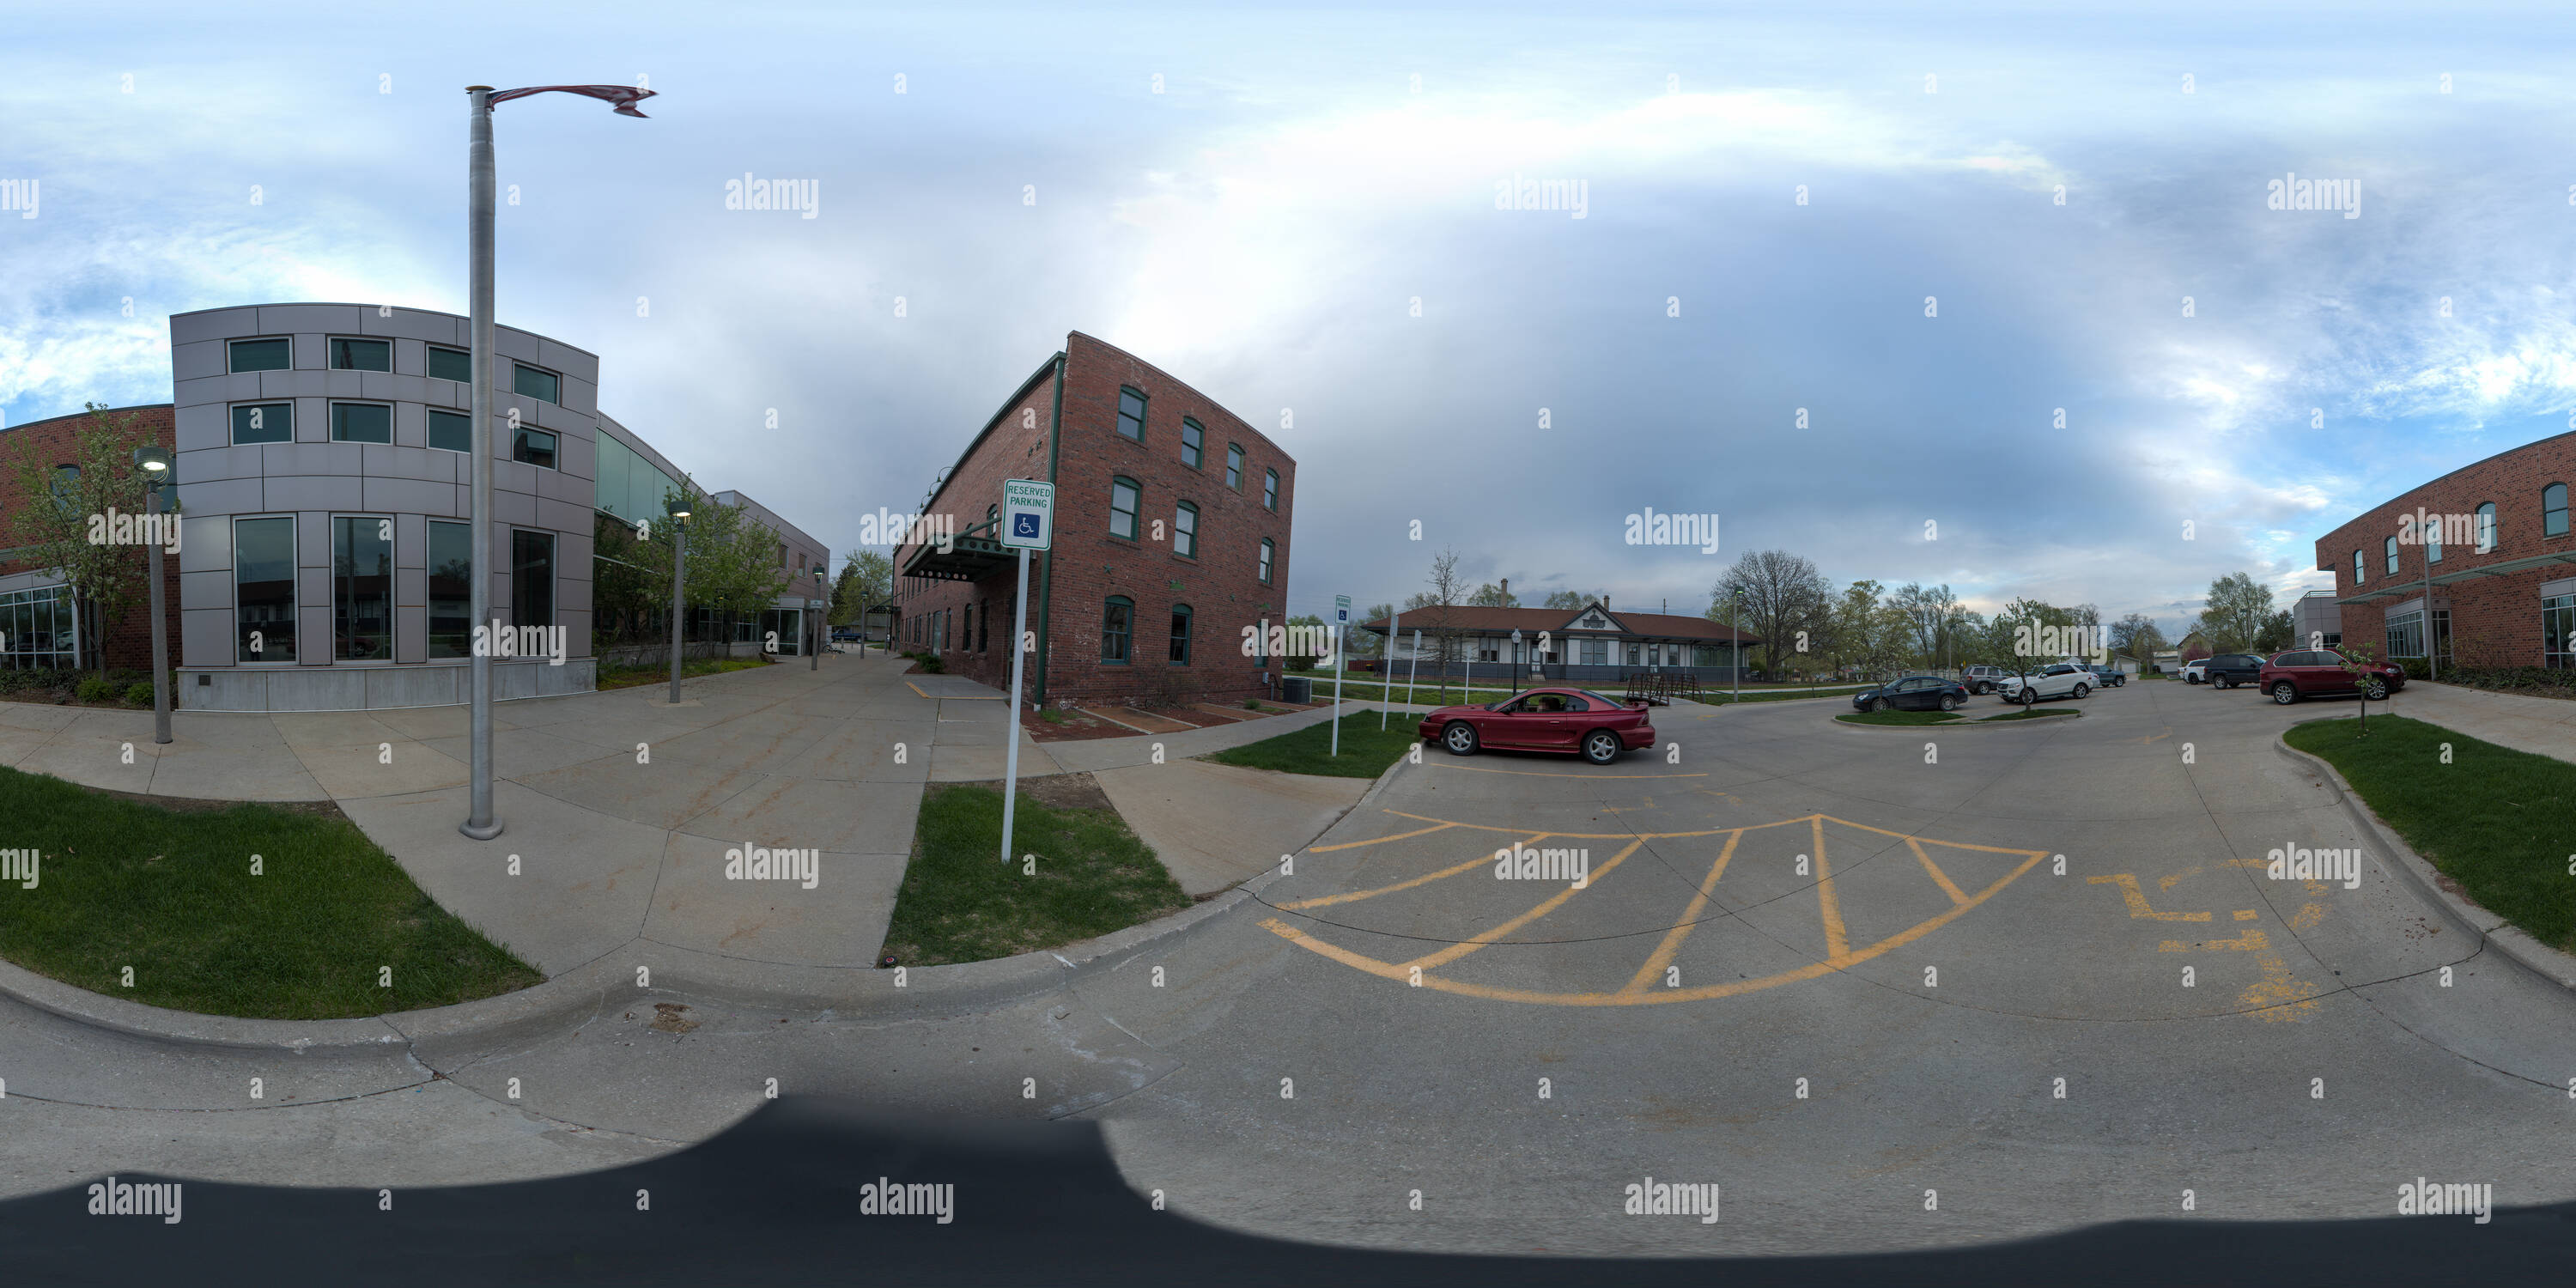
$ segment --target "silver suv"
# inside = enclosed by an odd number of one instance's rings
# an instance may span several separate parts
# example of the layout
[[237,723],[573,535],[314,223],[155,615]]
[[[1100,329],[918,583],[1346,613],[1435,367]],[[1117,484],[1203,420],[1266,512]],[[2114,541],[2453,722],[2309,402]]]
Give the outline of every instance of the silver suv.
[[2013,673],[1998,667],[1987,665],[1974,665],[1963,668],[1961,682],[1967,686],[1973,694],[1985,694],[1995,692],[2002,681]]

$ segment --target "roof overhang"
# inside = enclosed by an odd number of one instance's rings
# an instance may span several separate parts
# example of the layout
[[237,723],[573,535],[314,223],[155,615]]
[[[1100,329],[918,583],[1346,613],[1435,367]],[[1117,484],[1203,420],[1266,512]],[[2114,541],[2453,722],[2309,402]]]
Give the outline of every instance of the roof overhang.
[[[2430,578],[2430,584],[2439,587],[2487,577],[2509,576],[2559,565],[2576,565],[2576,550],[2522,558],[2444,573]],[[2425,579],[2418,578],[2379,589],[2334,599],[2336,605],[2355,604],[2421,594],[2426,584]]]
[[900,576],[935,580],[974,581],[981,580],[1015,564],[1017,557],[1015,551],[988,537],[959,535],[945,548],[937,544],[925,544],[919,547],[901,571]]

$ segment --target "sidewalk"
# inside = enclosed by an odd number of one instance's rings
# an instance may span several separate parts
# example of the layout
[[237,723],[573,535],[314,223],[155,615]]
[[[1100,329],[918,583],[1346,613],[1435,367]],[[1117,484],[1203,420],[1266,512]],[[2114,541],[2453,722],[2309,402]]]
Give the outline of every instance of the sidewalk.
[[2404,686],[2389,705],[2392,713],[2425,721],[2496,745],[2576,763],[2576,701],[2489,692],[2440,683],[2417,681]]

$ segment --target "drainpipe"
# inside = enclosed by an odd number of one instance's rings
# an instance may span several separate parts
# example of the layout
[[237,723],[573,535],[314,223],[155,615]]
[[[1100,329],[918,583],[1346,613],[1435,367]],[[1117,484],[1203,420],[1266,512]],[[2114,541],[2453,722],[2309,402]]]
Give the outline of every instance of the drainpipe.
[[2438,680],[2438,640],[2435,631],[2435,610],[2431,601],[2433,586],[2430,564],[2430,546],[2423,546],[2425,556],[2422,606],[2423,626],[2426,637],[2428,680]]
[[[1038,674],[1035,699],[1040,710],[1046,706],[1051,615],[1052,549],[1043,555],[1044,567],[1041,576],[1039,623],[1037,632]],[[1047,481],[1052,485],[1056,483],[1060,447],[1066,354],[1060,351],[1055,360],[1053,404],[1049,433],[1050,460]]]

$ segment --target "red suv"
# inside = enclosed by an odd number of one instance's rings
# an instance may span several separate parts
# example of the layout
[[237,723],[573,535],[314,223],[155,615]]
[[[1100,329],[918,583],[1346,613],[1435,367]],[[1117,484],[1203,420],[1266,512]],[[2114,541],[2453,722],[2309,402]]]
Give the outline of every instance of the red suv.
[[2303,696],[2347,695],[2362,691],[2370,699],[2384,699],[2404,685],[2404,669],[2394,664],[2376,664],[2360,677],[2345,669],[2342,656],[2332,650],[2295,650],[2274,656],[2261,665],[2257,683],[2277,704],[2290,705]]

